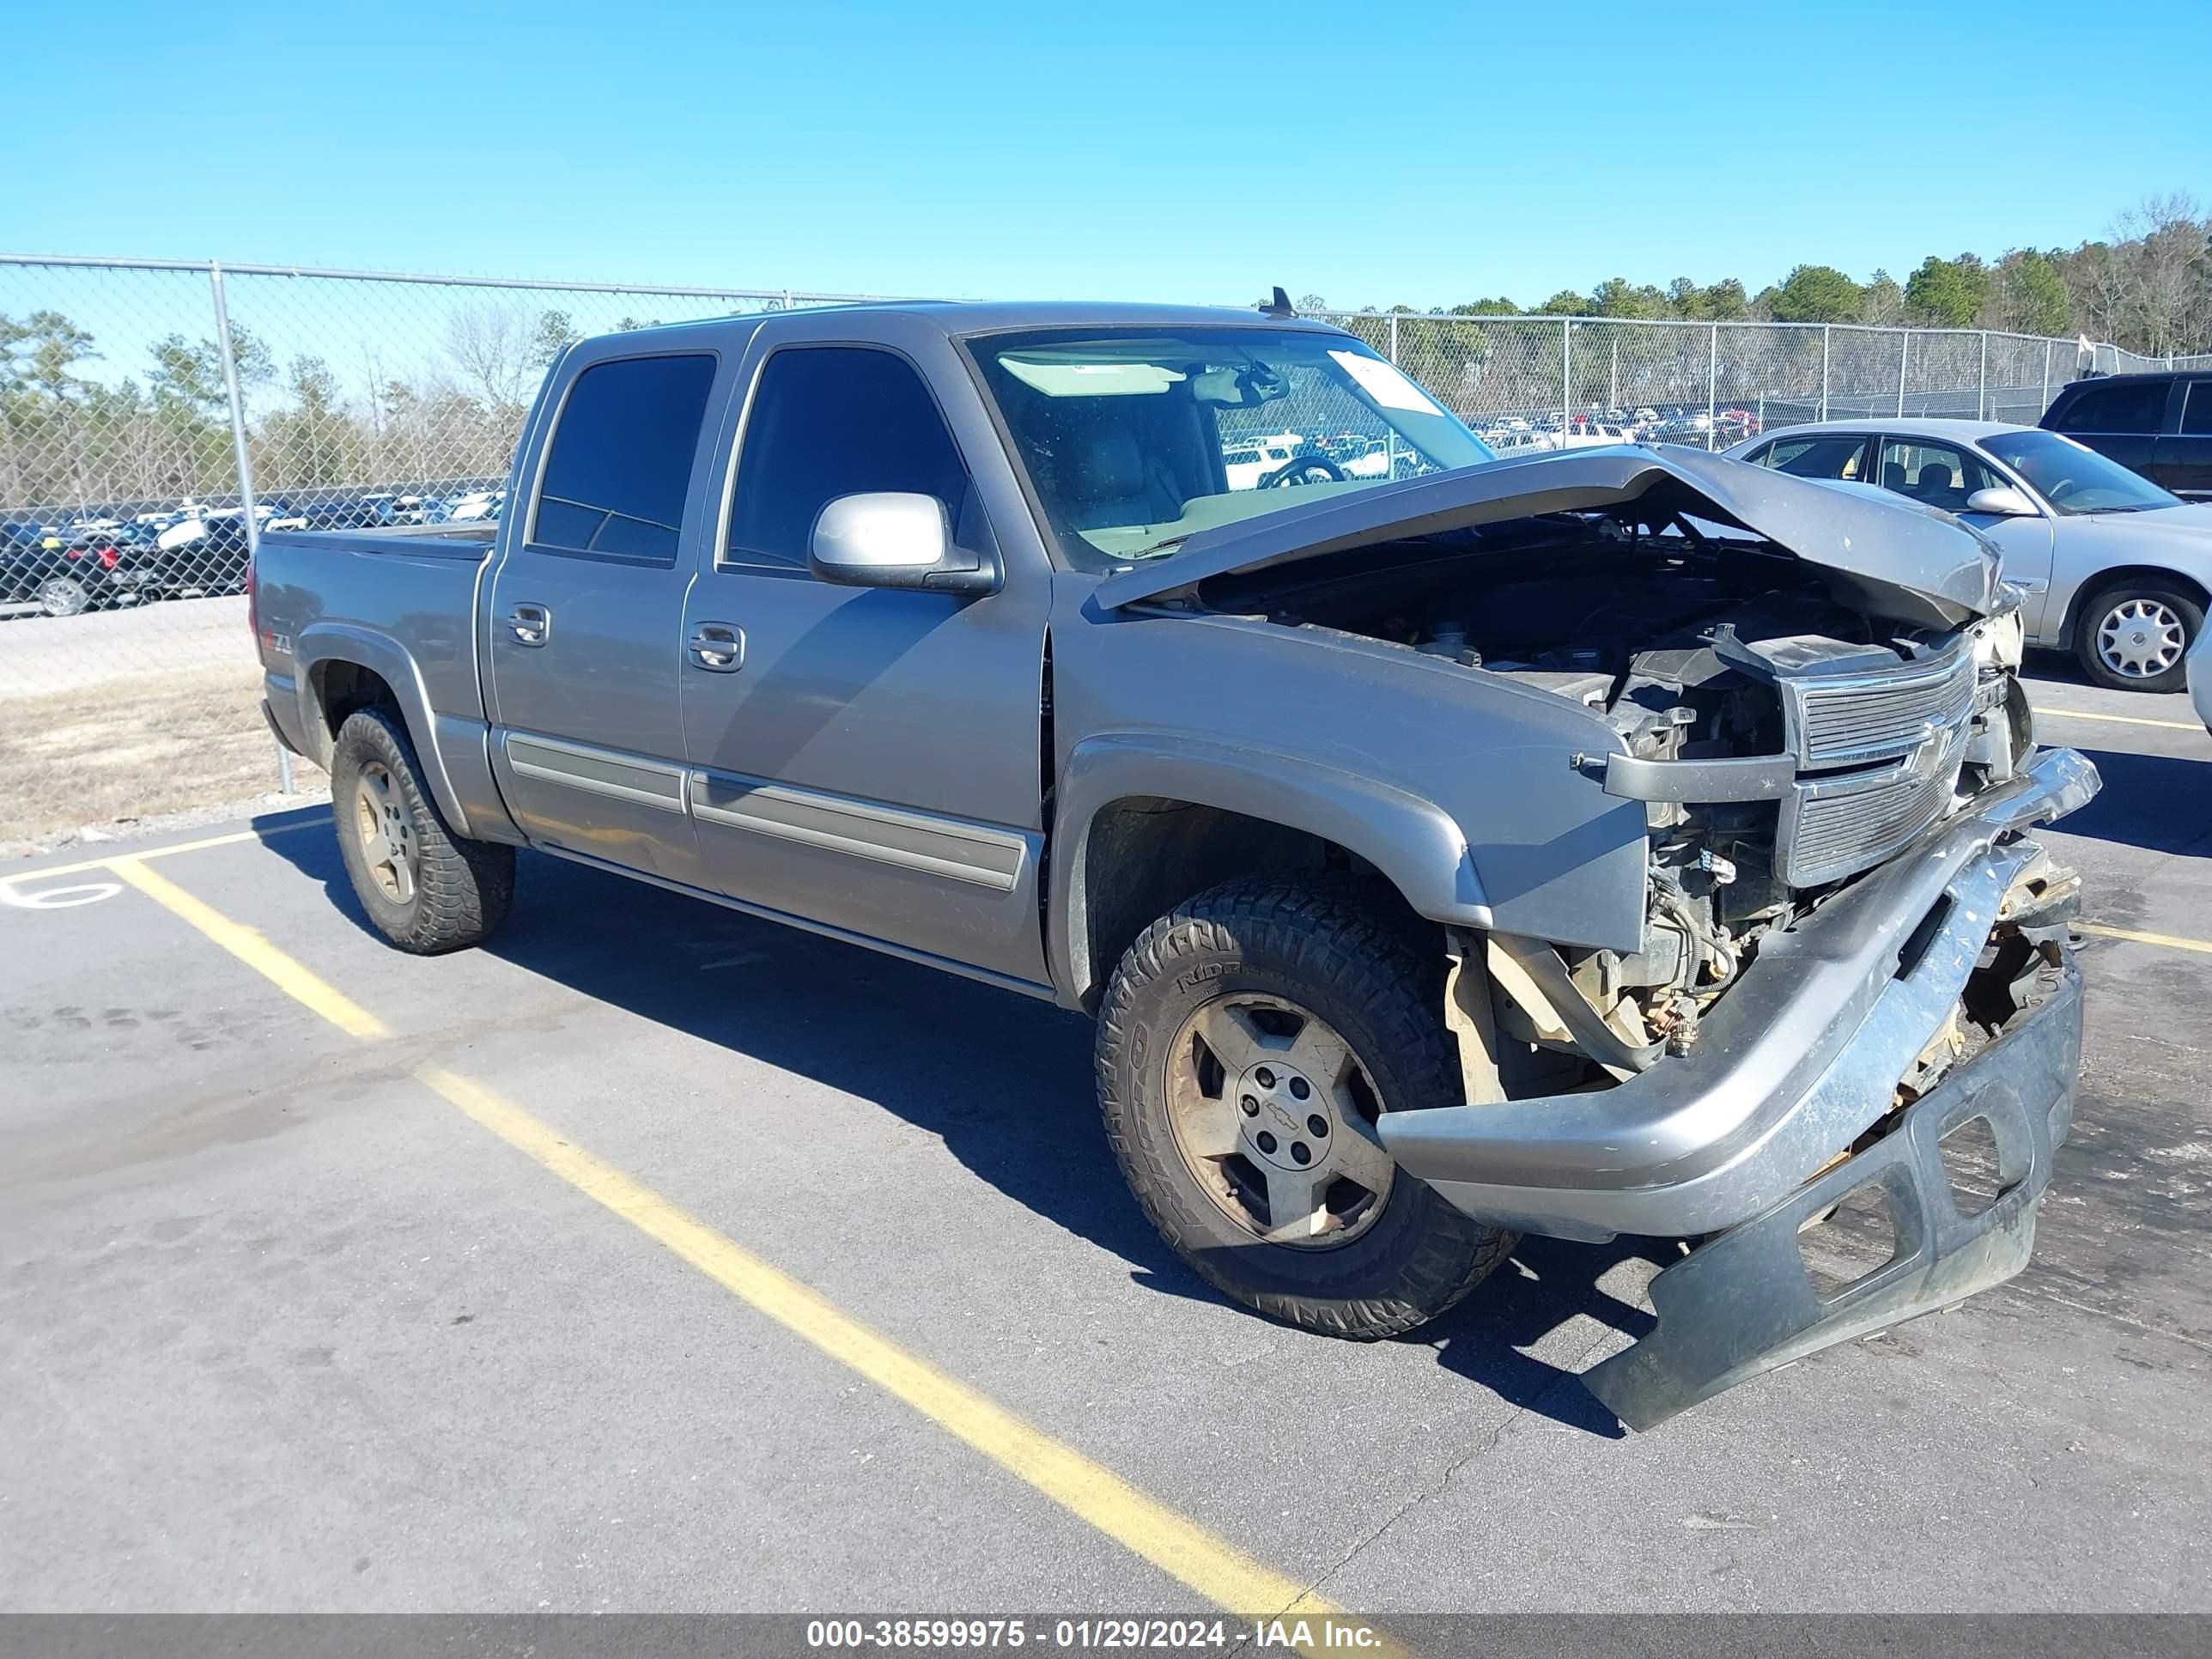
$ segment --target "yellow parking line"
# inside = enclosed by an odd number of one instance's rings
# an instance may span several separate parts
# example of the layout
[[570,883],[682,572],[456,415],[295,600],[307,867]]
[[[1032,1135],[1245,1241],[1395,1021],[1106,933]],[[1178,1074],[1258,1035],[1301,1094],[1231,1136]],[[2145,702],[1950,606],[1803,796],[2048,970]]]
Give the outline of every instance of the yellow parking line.
[[390,1035],[383,1022],[318,977],[252,929],[232,921],[140,863],[137,858],[122,857],[107,861],[106,868],[195,928],[285,993],[349,1036],[368,1040]]
[[1314,1617],[1336,1611],[1097,1463],[1033,1427],[969,1386],[848,1316],[824,1298],[634,1180],[583,1151],[524,1109],[468,1079],[428,1067],[417,1075],[468,1116],[652,1238],[750,1305],[892,1395],[1079,1517],[1219,1607],[1243,1613],[1270,1613],[1294,1605]]
[[2091,922],[2077,921],[2073,924],[2075,930],[2083,933],[2212,956],[2212,942],[2159,933],[2133,930]]
[[[481,1085],[442,1068],[425,1067],[419,1079],[476,1122],[554,1173],[760,1312],[890,1394],[1103,1534],[1224,1610],[1238,1615],[1285,1614],[1365,1626],[1284,1574],[1268,1568],[1102,1466],[1019,1419],[983,1395],[844,1314],[829,1301]],[[352,1036],[373,1039],[390,1035],[381,1022],[261,937],[127,856],[103,865],[290,995]],[[1400,1653],[1376,1631],[1368,1656]],[[1330,1645],[1326,1628],[1316,1631],[1310,1651],[1319,1654]]]
[[2081,720],[2106,722],[2200,732],[2207,730],[2203,724],[2193,721],[2180,721],[2052,708],[2033,705],[2033,711],[2039,717],[2046,716]]
[[100,858],[74,863],[0,875],[0,885],[109,869],[120,859],[143,860],[264,839],[329,823],[329,816],[321,814],[312,819],[137,850],[127,850]]

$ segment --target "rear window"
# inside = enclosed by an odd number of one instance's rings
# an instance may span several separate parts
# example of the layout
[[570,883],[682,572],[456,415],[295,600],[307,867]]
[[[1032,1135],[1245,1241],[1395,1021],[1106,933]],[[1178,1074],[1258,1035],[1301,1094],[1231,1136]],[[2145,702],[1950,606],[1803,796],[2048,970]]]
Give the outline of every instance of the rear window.
[[1778,441],[1758,459],[1765,465],[1796,477],[1830,480],[1857,480],[1860,477],[1865,441],[1862,435],[1824,435],[1803,439]]
[[2093,434],[2148,434],[2158,431],[2168,394],[2168,383],[2164,381],[2108,383],[2091,386],[2079,392],[2058,411],[2051,428],[2060,432]]
[[579,376],[568,393],[550,447],[530,541],[556,550],[665,565],[676,560],[686,496],[716,362],[710,353],[617,360],[596,364]]

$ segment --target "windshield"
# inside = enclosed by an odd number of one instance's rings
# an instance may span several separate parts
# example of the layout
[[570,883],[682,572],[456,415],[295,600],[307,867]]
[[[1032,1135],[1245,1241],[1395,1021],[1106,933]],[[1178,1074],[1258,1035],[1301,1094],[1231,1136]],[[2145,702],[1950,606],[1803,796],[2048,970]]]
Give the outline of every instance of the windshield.
[[988,337],[969,342],[1066,562],[1092,571],[1170,556],[1190,534],[1326,495],[1495,459],[1483,443],[1407,377],[1356,339],[1335,333],[1205,327],[1188,330],[1061,331]]
[[2144,511],[2179,505],[2179,499],[2116,462],[2065,437],[2043,430],[2025,430],[1990,437],[1981,445],[1990,455],[2015,471],[2060,514],[2070,515],[2103,512]]

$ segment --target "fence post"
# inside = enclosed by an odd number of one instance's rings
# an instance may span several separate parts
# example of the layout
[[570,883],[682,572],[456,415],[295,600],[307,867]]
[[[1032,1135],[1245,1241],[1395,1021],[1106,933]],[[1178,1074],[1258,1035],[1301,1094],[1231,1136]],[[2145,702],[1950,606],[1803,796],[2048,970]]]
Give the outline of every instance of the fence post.
[[[244,534],[248,551],[249,582],[252,562],[258,556],[258,527],[246,424],[220,262],[210,260],[209,269],[212,301],[233,441]],[[295,792],[290,752],[271,737],[276,754],[280,792],[288,796]]]
[[1819,417],[1823,422],[1828,419],[1832,325],[1822,324],[1821,374],[1819,410]]
[[246,425],[226,303],[222,271],[219,262],[211,261],[209,268],[213,306],[232,434],[246,539],[250,560],[258,550],[258,529]]
[[1710,453],[1717,448],[1717,396],[1718,323],[1710,324],[1709,342],[1708,408],[1707,447]]
[[1563,345],[1561,404],[1562,418],[1559,447],[1565,448],[1571,422],[1571,318],[1562,318]]
[[2054,341],[2046,337],[2042,381],[2041,401],[2039,411],[2048,407],[2050,401],[2050,389]]
[[1910,343],[1911,330],[1907,328],[1901,331],[1900,362],[1895,413],[1899,418],[1904,415]]
[[1986,410],[1988,391],[1989,349],[1989,333],[1986,329],[1980,331],[1980,357],[1976,420],[1986,420],[1988,416]]
[[1398,315],[1395,313],[1389,315],[1389,324],[1388,356],[1390,362],[1394,366],[1398,364],[1400,354]]

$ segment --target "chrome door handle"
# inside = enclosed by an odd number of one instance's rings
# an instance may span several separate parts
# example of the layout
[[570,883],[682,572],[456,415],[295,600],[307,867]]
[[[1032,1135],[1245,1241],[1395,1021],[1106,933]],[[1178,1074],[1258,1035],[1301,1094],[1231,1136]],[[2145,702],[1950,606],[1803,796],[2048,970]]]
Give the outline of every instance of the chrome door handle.
[[709,672],[734,672],[744,667],[744,638],[742,629],[732,624],[708,622],[696,624],[688,641],[687,651],[693,665]]
[[549,609],[545,605],[519,602],[514,608],[507,622],[518,643],[536,647],[544,645],[550,637],[551,619]]

